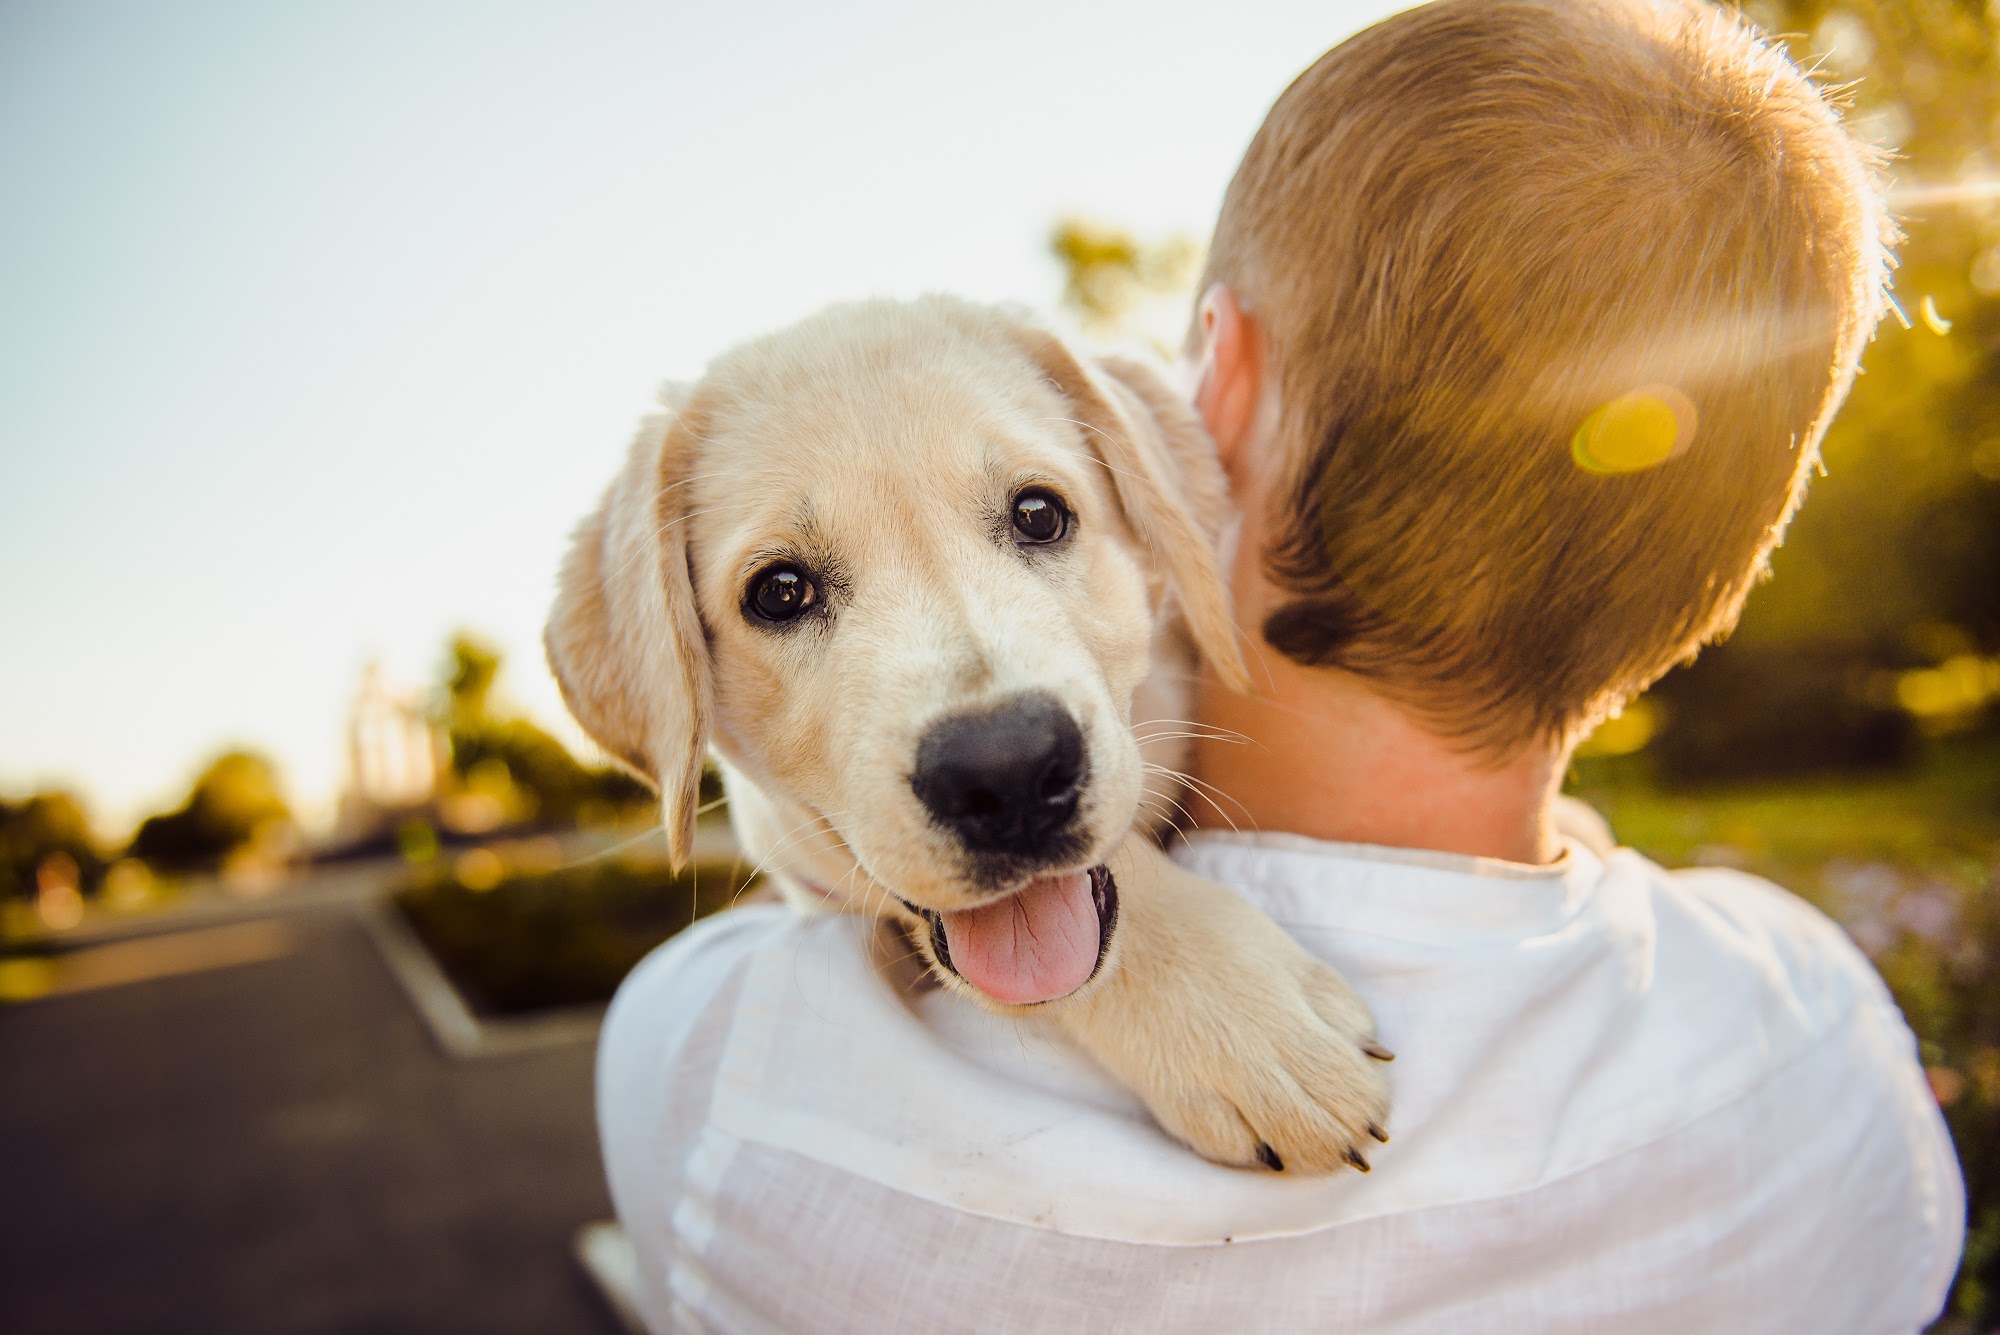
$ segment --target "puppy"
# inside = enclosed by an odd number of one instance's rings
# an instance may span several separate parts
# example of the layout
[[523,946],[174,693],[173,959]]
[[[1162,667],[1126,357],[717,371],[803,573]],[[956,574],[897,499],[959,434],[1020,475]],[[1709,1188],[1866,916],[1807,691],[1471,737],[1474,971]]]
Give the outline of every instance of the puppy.
[[625,467],[574,538],[545,640],[569,708],[596,741],[658,787],[673,859],[688,857],[704,756],[719,759],[737,835],[798,906],[895,917],[943,984],[994,1010],[1044,1017],[1134,1090],[1168,1131],[1218,1162],[1315,1171],[1354,1164],[1387,1115],[1371,1016],[1347,986],[1232,891],[1181,871],[1151,839],[1174,798],[1196,652],[1230,685],[1245,679],[1214,547],[1227,505],[1221,472],[1198,421],[1151,371],[1133,362],[1081,359],[1050,333],[1015,315],[935,297],[841,306],[731,351],[642,425]]

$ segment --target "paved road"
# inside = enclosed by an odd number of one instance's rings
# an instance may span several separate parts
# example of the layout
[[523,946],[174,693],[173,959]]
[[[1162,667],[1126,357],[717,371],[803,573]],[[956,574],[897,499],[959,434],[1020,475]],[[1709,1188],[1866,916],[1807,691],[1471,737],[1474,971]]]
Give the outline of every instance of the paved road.
[[0,1327],[12,1334],[140,1332],[607,1332],[614,1329],[568,1254],[575,1228],[610,1213],[595,1154],[588,1044],[461,1062],[440,1056],[348,908],[331,907],[282,919],[292,947],[285,957],[0,1007]]

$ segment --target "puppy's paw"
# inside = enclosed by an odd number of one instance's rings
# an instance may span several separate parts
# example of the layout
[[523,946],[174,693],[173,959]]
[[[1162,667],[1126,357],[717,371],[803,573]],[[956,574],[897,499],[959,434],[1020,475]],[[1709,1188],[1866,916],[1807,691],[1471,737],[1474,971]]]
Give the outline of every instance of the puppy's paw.
[[1389,1051],[1378,1042],[1369,1009],[1337,973],[1315,960],[1261,912],[1226,888],[1191,875],[1135,840],[1111,864],[1120,884],[1121,924],[1114,957],[1086,994],[1051,1008],[1051,1018],[1143,1098],[1162,1126],[1208,1158],[1233,1165],[1291,1172],[1368,1171],[1370,1153],[1387,1140]]
[[1168,1039],[1194,1063],[1193,1077],[1172,1071],[1173,1058],[1159,1071],[1163,1078],[1139,1090],[1164,1127],[1207,1158],[1237,1166],[1314,1173],[1350,1168],[1369,1172],[1371,1153],[1388,1140],[1389,1087],[1385,1065],[1392,1055],[1375,1040],[1373,1022],[1365,1006],[1338,975],[1300,952],[1301,958],[1278,970],[1272,985],[1227,1000],[1233,1022]]

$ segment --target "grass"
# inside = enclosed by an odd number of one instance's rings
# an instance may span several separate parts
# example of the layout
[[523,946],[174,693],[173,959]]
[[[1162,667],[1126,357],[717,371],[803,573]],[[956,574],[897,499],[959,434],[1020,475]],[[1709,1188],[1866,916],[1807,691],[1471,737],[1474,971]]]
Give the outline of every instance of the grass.
[[[1830,776],[1691,792],[1668,791],[1654,781],[1644,755],[1578,762],[1568,789],[1603,812],[1622,841],[1670,867],[1719,862],[1745,867],[1831,909],[1837,908],[1839,868],[1878,863],[1917,881],[1940,877],[1967,892],[1983,891],[2000,859],[2000,737],[1938,742],[1912,770],[1856,777]],[[1828,867],[1836,868],[1835,886],[1824,882]]]

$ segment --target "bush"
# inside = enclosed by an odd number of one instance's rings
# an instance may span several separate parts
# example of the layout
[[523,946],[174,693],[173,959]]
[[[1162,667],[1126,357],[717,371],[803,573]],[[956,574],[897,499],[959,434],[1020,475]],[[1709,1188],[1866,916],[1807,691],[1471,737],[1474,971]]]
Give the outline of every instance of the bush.
[[499,1016],[607,1000],[631,968],[655,947],[698,918],[728,906],[749,888],[751,868],[732,862],[705,863],[677,876],[658,861],[603,859],[542,871],[504,871],[496,853],[478,848],[412,877],[394,891],[394,902],[475,1010]]
[[438,695],[437,716],[449,741],[449,762],[443,779],[441,813],[447,825],[476,835],[505,826],[554,827],[596,823],[651,806],[651,790],[621,768],[588,766],[574,757],[560,741],[530,721],[500,707],[495,688],[503,663],[499,651],[470,634],[458,633],[449,641]]

